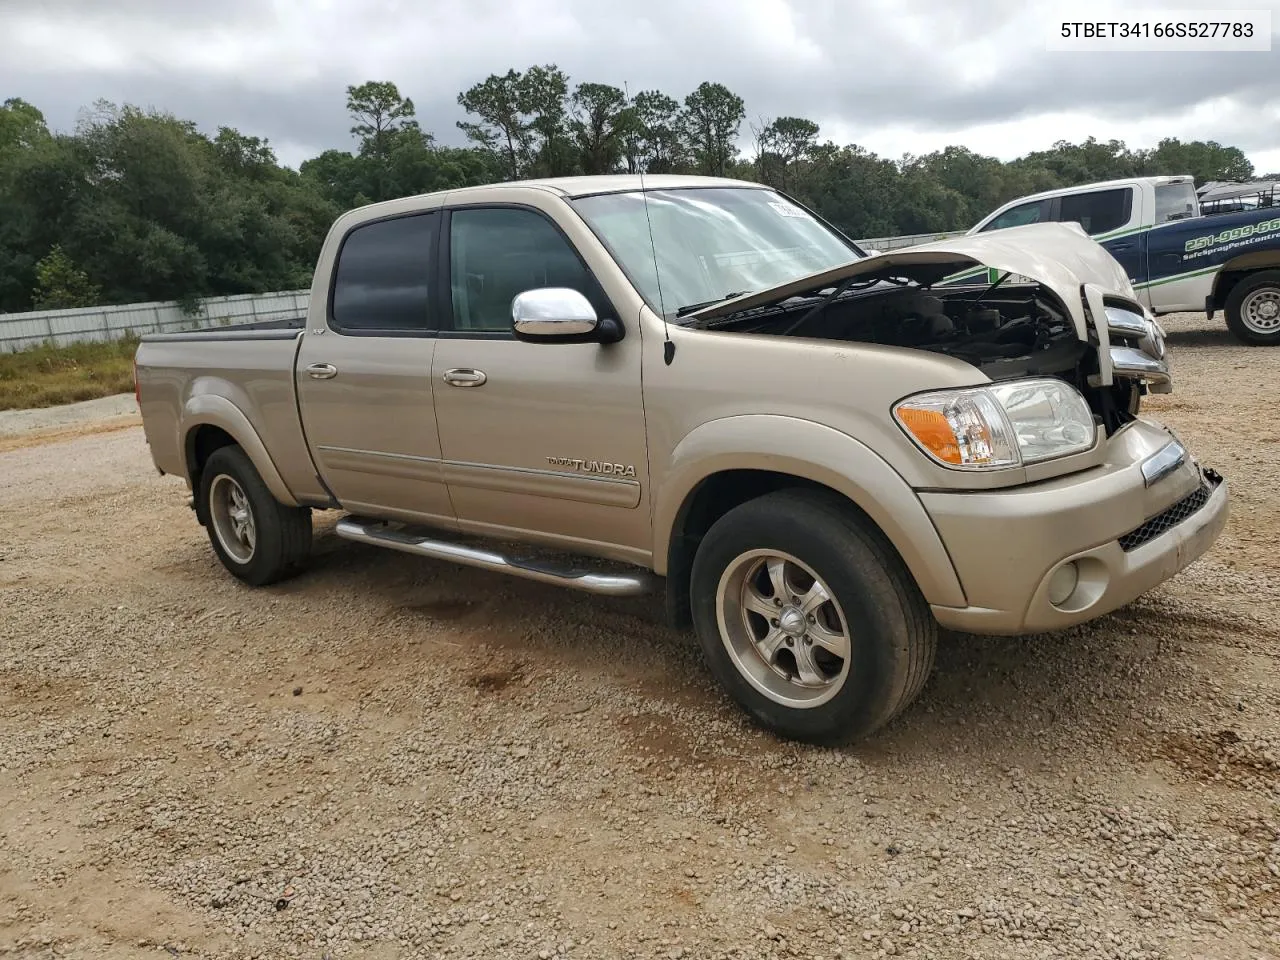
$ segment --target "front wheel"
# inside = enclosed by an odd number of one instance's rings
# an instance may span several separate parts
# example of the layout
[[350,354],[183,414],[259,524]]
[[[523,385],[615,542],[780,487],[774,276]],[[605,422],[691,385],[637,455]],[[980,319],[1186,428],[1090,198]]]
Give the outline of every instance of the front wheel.
[[1239,281],[1231,290],[1224,305],[1224,310],[1228,328],[1237,339],[1253,345],[1273,346],[1280,345],[1280,271],[1269,270],[1252,274]]
[[927,604],[896,552],[884,537],[837,497],[809,491],[778,491],[740,505],[719,518],[701,542],[691,572],[691,601],[694,623],[705,658],[718,681],[748,714],[781,736],[814,743],[839,744],[867,736],[890,721],[917,697],[933,665],[938,627]]
[[291,577],[303,567],[310,553],[312,538],[310,510],[304,507],[290,507],[276,501],[246,453],[239,446],[223,446],[214,451],[203,468],[200,478],[200,495],[210,541],[222,564],[236,577],[256,587]]

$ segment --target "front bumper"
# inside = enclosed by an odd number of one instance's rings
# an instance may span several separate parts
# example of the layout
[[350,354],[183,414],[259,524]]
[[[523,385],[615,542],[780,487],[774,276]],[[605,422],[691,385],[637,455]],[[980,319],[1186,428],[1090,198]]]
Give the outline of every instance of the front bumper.
[[[1188,454],[1177,462],[1178,441],[1166,428],[1147,420],[1136,420],[1111,438],[1106,464],[1072,476],[1010,490],[975,493],[921,493],[921,498],[951,556],[966,595],[967,607],[932,606],[940,625],[957,631],[985,634],[1019,634],[1061,629],[1114,611],[1185,568],[1212,547],[1228,518],[1228,486],[1216,472],[1204,469]],[[1075,563],[1076,587],[1064,599],[1053,581],[1060,566]],[[1056,603],[1049,596],[1057,588]]]

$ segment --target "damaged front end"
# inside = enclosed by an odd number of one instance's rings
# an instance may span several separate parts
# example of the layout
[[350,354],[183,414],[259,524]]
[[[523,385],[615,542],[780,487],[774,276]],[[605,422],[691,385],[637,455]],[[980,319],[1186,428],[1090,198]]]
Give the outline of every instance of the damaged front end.
[[[1144,393],[1164,393],[1172,389],[1162,329],[1137,300],[1127,276],[1117,262],[1075,224],[1052,223],[941,241],[867,258],[767,290],[726,300],[690,313],[683,321],[691,326],[730,329],[738,332],[866,343],[934,352],[967,362],[994,382],[1027,377],[1057,377],[1081,391],[1108,437],[1136,416]],[[958,272],[985,265],[992,275],[989,283],[963,286],[946,282]]]

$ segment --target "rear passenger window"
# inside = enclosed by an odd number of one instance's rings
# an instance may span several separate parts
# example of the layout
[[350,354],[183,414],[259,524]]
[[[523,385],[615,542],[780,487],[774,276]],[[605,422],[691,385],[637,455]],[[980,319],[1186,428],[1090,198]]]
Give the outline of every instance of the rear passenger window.
[[332,299],[332,319],[336,329],[355,332],[394,331],[426,331],[434,328],[429,308],[431,257],[439,213],[433,212],[374,222],[357,227],[347,235],[338,255]]
[[1124,225],[1130,219],[1132,191],[1130,187],[1061,196],[1058,221],[1079,223],[1088,234],[1094,235],[1116,229]]

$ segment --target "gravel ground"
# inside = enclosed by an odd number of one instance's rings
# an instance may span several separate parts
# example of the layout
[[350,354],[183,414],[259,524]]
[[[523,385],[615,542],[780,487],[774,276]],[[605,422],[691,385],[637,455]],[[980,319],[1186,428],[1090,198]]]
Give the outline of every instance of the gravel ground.
[[345,543],[330,534],[334,517],[319,515],[315,564],[302,578],[269,589],[244,589],[219,569],[179,484],[154,473],[137,426],[0,451],[0,953],[20,957],[505,958],[600,957],[1235,958],[1280,955],[1280,648],[1275,401],[1280,352],[1238,346],[1219,328],[1195,316],[1168,319],[1178,389],[1149,404],[1233,483],[1233,519],[1214,551],[1163,588],[1100,622],[1062,634],[1016,639],[948,637],[920,702],[873,741],[841,751],[797,747],[753,729],[713,688],[690,638],[663,627],[658,602],[608,600]]
[[133,393],[126,393],[54,407],[25,410],[12,410],[0,411],[0,437],[27,434],[33,431],[48,431],[55,428],[64,428],[79,424],[85,424],[112,418],[137,415],[138,409]]

